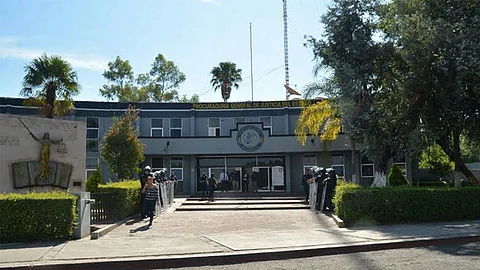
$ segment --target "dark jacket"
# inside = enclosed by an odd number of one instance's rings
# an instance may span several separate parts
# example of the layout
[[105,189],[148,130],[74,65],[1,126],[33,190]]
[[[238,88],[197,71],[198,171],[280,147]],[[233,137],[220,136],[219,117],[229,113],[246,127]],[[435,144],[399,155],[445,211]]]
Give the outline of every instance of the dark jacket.
[[302,177],[302,185],[306,186],[310,184],[307,183],[308,180],[312,178],[312,175],[310,174],[304,174]]

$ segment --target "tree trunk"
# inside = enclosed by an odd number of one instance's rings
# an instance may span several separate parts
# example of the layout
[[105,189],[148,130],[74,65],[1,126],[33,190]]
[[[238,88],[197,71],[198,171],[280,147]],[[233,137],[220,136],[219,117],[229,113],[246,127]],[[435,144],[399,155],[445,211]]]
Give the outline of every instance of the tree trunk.
[[458,143],[458,151],[456,156],[454,152],[454,151],[449,148],[447,143],[443,141],[439,140],[436,141],[438,145],[440,145],[444,151],[450,159],[455,161],[455,171],[463,173],[465,175],[472,185],[477,186],[479,185],[479,182],[474,175],[463,162],[460,157],[459,138],[458,136],[457,140],[459,141],[455,142],[456,139],[454,137],[454,145]]
[[48,118],[53,118],[54,106],[55,101],[56,97],[56,88],[55,84],[51,83],[49,83],[48,87],[47,85],[46,98],[47,111],[46,116]]

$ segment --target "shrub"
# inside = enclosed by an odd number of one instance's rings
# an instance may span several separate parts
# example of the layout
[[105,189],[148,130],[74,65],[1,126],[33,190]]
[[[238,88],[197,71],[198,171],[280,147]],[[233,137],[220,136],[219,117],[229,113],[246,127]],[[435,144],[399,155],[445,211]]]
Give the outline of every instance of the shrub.
[[357,224],[382,224],[438,221],[444,221],[464,219],[476,219],[480,218],[480,188],[476,187],[456,188],[428,188],[406,187],[369,188],[347,187],[339,187],[336,191],[335,199],[336,213],[349,226]]
[[139,212],[140,207],[139,202],[141,188],[139,180],[132,179],[118,182],[111,182],[104,184],[98,185],[97,192],[106,193],[113,193],[113,197],[115,201],[115,208],[113,211],[113,216],[116,220],[125,218],[135,213]]
[[98,169],[87,179],[86,184],[86,191],[91,192],[97,192],[98,188],[98,185],[103,183],[103,178],[101,173],[100,168],[96,168]]
[[64,192],[49,192],[47,193],[36,193],[20,194],[14,193],[4,194],[0,194],[0,215],[1,219],[0,226],[0,243],[9,242],[22,242],[42,240],[67,239],[72,236],[76,220],[76,206],[77,196]]
[[409,183],[407,179],[405,177],[397,164],[393,164],[390,169],[390,171],[387,178],[390,186],[398,186],[409,185]]

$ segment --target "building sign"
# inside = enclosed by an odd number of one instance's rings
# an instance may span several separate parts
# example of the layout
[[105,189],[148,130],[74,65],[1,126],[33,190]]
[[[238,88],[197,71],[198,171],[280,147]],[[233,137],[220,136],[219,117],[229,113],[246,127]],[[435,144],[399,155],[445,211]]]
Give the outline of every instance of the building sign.
[[243,126],[237,133],[237,138],[236,136],[237,144],[242,150],[250,152],[253,152],[259,149],[263,144],[264,140],[264,136],[263,132],[259,127],[252,125],[246,125],[248,126]]
[[194,109],[240,109],[263,108],[273,108],[296,107],[302,107],[310,105],[317,102],[317,100],[291,100],[287,101],[279,101],[257,102],[240,102],[224,103],[226,102],[218,103],[194,103],[193,106]]

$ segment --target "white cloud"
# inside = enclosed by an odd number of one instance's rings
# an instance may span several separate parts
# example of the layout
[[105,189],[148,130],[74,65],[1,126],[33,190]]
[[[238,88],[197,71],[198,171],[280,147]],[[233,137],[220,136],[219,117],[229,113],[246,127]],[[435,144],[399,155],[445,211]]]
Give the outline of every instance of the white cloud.
[[215,4],[220,4],[220,0],[200,0],[201,2]]
[[16,38],[10,37],[0,37],[0,58],[7,58],[24,60],[29,62],[34,58],[41,56],[43,53],[47,53],[47,55],[59,55],[67,61],[74,67],[78,69],[85,69],[89,70],[102,71],[107,68],[108,61],[97,55],[87,55],[80,57],[72,54],[53,52],[47,52],[39,50],[33,49],[29,49],[15,46]]

